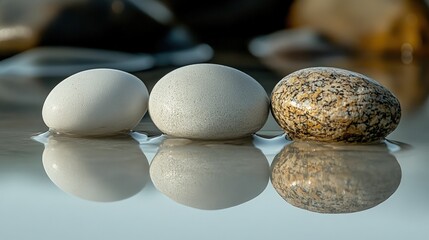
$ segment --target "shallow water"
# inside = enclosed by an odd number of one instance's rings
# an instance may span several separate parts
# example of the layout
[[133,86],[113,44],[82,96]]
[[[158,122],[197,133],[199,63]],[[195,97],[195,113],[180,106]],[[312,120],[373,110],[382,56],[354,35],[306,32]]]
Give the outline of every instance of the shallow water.
[[[427,239],[429,220],[429,147],[429,102],[427,98],[409,111],[405,111],[399,127],[383,143],[372,145],[337,145],[286,141],[272,119],[258,134],[250,138],[220,142],[177,139],[161,135],[146,115],[134,134],[110,138],[77,138],[47,134],[33,138],[48,131],[41,118],[41,102],[35,100],[30,104],[8,102],[2,106],[0,116],[0,239],[202,239],[259,239],[272,238],[311,239]],[[40,92],[42,99],[53,84],[45,84],[39,80],[30,80],[45,91]]]

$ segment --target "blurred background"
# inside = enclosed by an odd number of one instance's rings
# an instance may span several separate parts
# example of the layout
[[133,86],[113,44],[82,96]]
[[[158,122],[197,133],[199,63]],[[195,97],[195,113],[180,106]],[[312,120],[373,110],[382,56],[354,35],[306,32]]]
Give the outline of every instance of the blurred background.
[[133,52],[154,52],[168,50],[175,48],[186,47],[198,41],[205,42],[215,47],[242,50],[246,48],[246,41],[255,36],[268,33],[285,28],[288,12],[292,1],[268,0],[254,0],[250,1],[240,0],[197,1],[193,0],[37,0],[33,1],[21,0],[0,0],[0,52],[3,57],[38,46],[68,46],[85,47]]
[[429,8],[426,0],[298,0],[209,0],[205,1],[187,0],[0,0],[0,102],[4,105],[34,103],[41,104],[49,89],[61,79],[81,70],[99,67],[115,68],[134,73],[143,79],[150,89],[159,78],[176,67],[198,62],[213,62],[232,66],[247,72],[261,82],[268,92],[284,76],[297,69],[312,66],[336,66],[363,73],[382,83],[397,95],[406,110],[414,111],[426,100],[429,90],[426,66],[429,53]]
[[[429,54],[429,10],[425,0],[328,0],[324,1],[310,0],[219,0],[215,1],[177,0],[0,0],[0,94],[2,102],[27,101],[28,99],[15,99],[16,95],[29,97],[29,102],[34,102],[30,95],[38,95],[27,89],[26,85],[38,85],[32,81],[15,79],[20,78],[62,78],[80,70],[98,67],[111,67],[131,72],[147,74],[155,81],[166,72],[157,73],[156,69],[164,68],[168,71],[177,66],[200,62],[215,62],[249,70],[265,68],[274,75],[261,76],[268,93],[280,77],[300,68],[316,65],[337,66],[364,73],[385,84],[401,98],[403,103],[411,108],[420,104],[426,97],[429,88],[427,82],[420,82],[426,71],[422,60]],[[406,87],[401,81],[390,78],[408,78]]]
[[184,47],[199,41],[207,43],[217,49],[245,50],[249,41],[254,37],[287,29],[307,29],[312,31],[323,40],[349,51],[363,51],[370,54],[401,54],[407,59],[409,53],[428,54],[428,10],[425,0],[364,0],[360,1],[346,0],[329,0],[325,1],[307,0],[294,1],[288,0],[209,0],[204,2],[195,0],[11,0],[0,0],[0,53],[3,58],[39,46],[69,46],[116,50],[130,52],[155,52]]

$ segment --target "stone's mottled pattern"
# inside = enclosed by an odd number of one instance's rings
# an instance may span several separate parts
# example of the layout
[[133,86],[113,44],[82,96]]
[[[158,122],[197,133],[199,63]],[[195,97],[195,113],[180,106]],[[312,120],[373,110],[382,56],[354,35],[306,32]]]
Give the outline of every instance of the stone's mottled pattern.
[[325,67],[318,67],[299,70],[283,78],[274,88],[271,97],[272,115],[292,140],[308,140],[342,142],[371,142],[378,141],[385,137],[395,129],[399,123],[401,115],[401,108],[398,99],[387,89],[375,81],[363,75],[342,69]]
[[311,142],[304,142],[298,141],[287,145],[275,158],[272,165],[271,181],[273,186],[282,198],[294,206],[314,212],[325,213],[347,213],[361,211],[376,206],[390,197],[398,188],[401,178],[401,169],[395,157],[389,153],[385,144],[369,145],[336,145],[331,143]]

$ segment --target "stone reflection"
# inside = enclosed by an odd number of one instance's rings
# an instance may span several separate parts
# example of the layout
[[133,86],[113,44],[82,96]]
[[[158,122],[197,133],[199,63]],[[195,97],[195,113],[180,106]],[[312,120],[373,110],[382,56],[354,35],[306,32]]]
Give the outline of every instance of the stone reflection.
[[150,166],[150,176],[156,188],[171,199],[181,204],[198,209],[211,210],[227,208],[241,204],[254,198],[260,194],[267,186],[269,179],[269,165],[267,160],[261,151],[253,146],[250,139],[240,140],[234,140],[225,142],[194,141],[183,139],[165,139],[161,145]]
[[391,196],[399,186],[401,178],[401,168],[395,157],[390,153],[385,143],[373,145],[335,145],[327,143],[303,142],[293,142],[285,147],[275,158],[272,165],[271,181],[276,190],[286,201],[294,206],[314,212],[325,213],[348,213],[362,211],[376,206]]
[[83,199],[100,202],[108,202],[122,200],[130,197],[142,190],[149,178],[149,164],[145,156],[139,147],[138,143],[128,136],[124,136],[106,139],[100,138],[76,138],[56,135],[48,137],[43,154],[43,165],[47,174],[54,184],[64,191]]

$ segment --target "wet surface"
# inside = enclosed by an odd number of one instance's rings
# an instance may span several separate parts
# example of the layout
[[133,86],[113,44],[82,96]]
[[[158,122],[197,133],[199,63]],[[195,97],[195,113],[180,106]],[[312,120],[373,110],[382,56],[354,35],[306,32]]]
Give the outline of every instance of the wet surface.
[[[0,239],[140,239],[265,239],[269,238],[320,239],[427,239],[429,235],[429,186],[429,104],[426,93],[429,80],[419,65],[403,65],[399,68],[391,68],[389,63],[381,62],[365,69],[372,70],[379,64],[386,67],[378,71],[386,86],[396,94],[405,108],[399,127],[387,137],[390,141],[372,145],[342,145],[286,141],[272,117],[261,131],[251,138],[227,141],[193,141],[162,136],[147,116],[141,121],[134,134],[110,138],[76,138],[57,135],[43,135],[36,139],[32,138],[47,131],[41,117],[41,101],[59,79],[27,79],[33,88],[35,100],[22,102],[9,99],[1,103],[0,118]],[[260,81],[268,93],[279,79],[279,73],[268,70],[256,62],[244,62],[235,66]],[[156,80],[171,69],[157,69],[136,74],[151,88]]]

